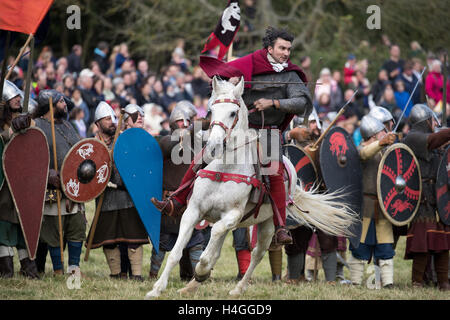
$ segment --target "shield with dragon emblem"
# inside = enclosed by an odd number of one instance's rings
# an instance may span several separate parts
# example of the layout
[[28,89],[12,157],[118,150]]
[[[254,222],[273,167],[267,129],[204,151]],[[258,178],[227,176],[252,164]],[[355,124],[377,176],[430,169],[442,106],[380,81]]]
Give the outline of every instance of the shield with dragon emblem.
[[297,179],[300,180],[303,186],[306,191],[310,190],[318,180],[317,170],[311,158],[308,154],[304,149],[298,146],[290,144],[282,146],[283,153],[292,163],[295,168],[297,175]]
[[111,172],[111,159],[109,151],[105,143],[95,138],[88,138],[80,141],[71,148],[64,159],[61,169],[61,183],[64,194],[71,200],[75,202],[82,203],[90,201],[98,197],[105,189],[110,178]]
[[[339,127],[334,127],[328,131],[321,144],[320,148],[319,161],[323,179],[327,189],[330,192],[339,192],[341,195],[338,200],[350,206],[353,211],[359,213],[361,218],[362,208],[362,170],[358,151],[350,135],[343,129]],[[355,248],[359,247],[360,238],[362,231],[362,224],[359,220],[349,228],[354,236],[348,239]]]
[[412,220],[416,213],[420,204],[422,184],[421,183],[421,175],[418,161],[410,148],[402,143],[397,143],[387,148],[379,164],[377,180],[377,193],[379,204],[385,216],[393,225],[400,226],[406,225]]
[[436,194],[438,213],[441,221],[446,225],[450,225],[450,197],[449,193],[450,171],[450,145],[444,153],[439,166],[437,175],[436,180]]

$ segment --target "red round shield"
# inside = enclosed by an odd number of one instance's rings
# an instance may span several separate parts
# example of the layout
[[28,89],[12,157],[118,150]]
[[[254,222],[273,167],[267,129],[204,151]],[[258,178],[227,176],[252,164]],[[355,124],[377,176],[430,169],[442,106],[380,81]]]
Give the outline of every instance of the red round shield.
[[318,181],[318,177],[317,170],[313,161],[306,151],[302,148],[298,146],[289,144],[283,146],[283,152],[286,157],[291,161],[295,168],[297,174],[297,178],[300,179],[306,191],[310,190]]
[[88,138],[80,141],[71,148],[64,159],[61,169],[61,183],[64,194],[71,200],[75,202],[82,203],[90,201],[100,195],[106,187],[111,175],[111,158],[110,153],[106,145],[98,139],[92,138]]
[[400,226],[407,225],[414,217],[418,209],[420,202],[422,185],[421,184],[421,175],[418,161],[411,149],[403,143],[396,143],[388,148],[383,155],[379,165],[377,180],[377,193],[379,204],[385,216],[393,225]]
[[444,153],[439,166],[438,173],[436,179],[436,194],[438,213],[441,221],[446,225],[450,225],[450,194],[449,190],[450,176],[450,145]]

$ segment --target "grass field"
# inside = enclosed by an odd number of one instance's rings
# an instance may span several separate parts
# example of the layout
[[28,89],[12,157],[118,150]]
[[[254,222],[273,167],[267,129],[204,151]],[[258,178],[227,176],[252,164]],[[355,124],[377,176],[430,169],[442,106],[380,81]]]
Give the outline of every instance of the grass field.
[[[113,280],[109,278],[109,270],[102,249],[92,250],[88,262],[84,262],[84,248],[81,260],[81,270],[87,278],[81,280],[80,289],[69,289],[67,282],[68,276],[53,277],[52,272],[52,265],[49,255],[47,258],[46,273],[42,280],[29,280],[18,275],[11,279],[0,279],[0,299],[33,300],[49,299],[64,300],[141,300],[152,287],[155,281],[147,279],[150,267],[151,245],[146,245],[144,252],[143,274],[145,278],[145,282],[137,282],[121,280]],[[413,289],[411,285],[411,260],[404,260],[405,237],[401,237],[397,247],[394,265],[395,271],[394,280],[396,286],[392,289],[373,290],[365,288],[339,284],[331,285],[325,283],[323,271],[319,271],[319,282],[291,285],[280,282],[272,283],[268,255],[266,254],[261,263],[257,268],[252,278],[252,283],[240,299],[247,300],[450,300],[450,294],[442,292],[435,288]],[[176,300],[181,299],[204,300],[216,300],[229,299],[228,292],[236,285],[235,279],[238,269],[235,254],[232,245],[232,236],[229,232],[220,257],[212,273],[211,278],[202,285],[194,296],[181,296],[176,292],[186,284],[179,279],[179,271],[177,266],[172,272],[168,287],[160,299]],[[91,202],[88,206],[87,218],[90,224],[93,216],[93,206]],[[18,272],[20,266],[16,255],[14,259],[15,268]],[[287,269],[286,256],[283,251],[283,270]],[[345,277],[349,279],[349,272],[345,268]],[[67,250],[64,257],[67,264]]]

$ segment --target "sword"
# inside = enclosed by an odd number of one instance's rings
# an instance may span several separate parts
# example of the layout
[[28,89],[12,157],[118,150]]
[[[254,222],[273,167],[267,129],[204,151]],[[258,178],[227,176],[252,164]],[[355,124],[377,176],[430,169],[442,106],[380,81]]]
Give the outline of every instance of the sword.
[[348,264],[338,252],[336,250],[336,254],[338,262],[342,264],[350,270],[350,268]]
[[423,71],[422,71],[420,76],[417,81],[413,90],[406,104],[403,109],[403,111],[400,117],[397,121],[397,123],[393,131],[391,132],[396,132],[399,125],[406,111],[407,107],[413,96],[418,86],[419,82],[419,81],[422,77],[426,69],[426,67],[424,67]]

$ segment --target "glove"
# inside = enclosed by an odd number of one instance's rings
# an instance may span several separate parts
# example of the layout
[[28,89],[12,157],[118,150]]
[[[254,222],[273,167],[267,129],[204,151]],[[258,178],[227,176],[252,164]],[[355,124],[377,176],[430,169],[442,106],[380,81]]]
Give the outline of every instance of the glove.
[[29,114],[21,114],[12,120],[12,128],[14,132],[18,132],[27,128],[30,127],[31,122],[31,118]]
[[311,133],[309,129],[302,127],[296,127],[289,131],[289,136],[294,139],[295,139],[300,142],[303,141],[308,140],[310,137]]
[[208,130],[210,126],[210,121],[211,121],[210,117],[208,118],[204,118],[200,119],[201,121],[202,126],[202,130]]
[[379,141],[379,145],[382,146],[390,145],[394,143],[396,139],[396,134],[392,132],[391,132],[387,134]]
[[59,174],[56,170],[52,169],[49,170],[48,179],[48,188],[51,189],[60,189],[61,187],[60,178]]

